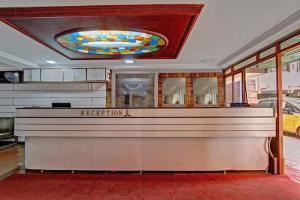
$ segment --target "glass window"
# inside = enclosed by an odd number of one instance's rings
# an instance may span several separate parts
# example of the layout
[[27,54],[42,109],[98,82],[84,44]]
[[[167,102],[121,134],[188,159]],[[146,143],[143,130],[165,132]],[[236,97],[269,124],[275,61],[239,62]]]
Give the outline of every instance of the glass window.
[[300,34],[297,35],[281,43],[280,46],[281,49],[284,49],[295,44],[300,42]]
[[184,106],[185,104],[186,86],[186,79],[184,78],[165,78],[163,81],[163,98],[164,105],[169,106]]
[[257,107],[268,108],[268,107],[272,107],[273,105],[273,101],[271,100],[261,100],[263,101],[259,101],[257,105]]
[[193,91],[194,101],[196,105],[205,106],[214,106],[218,105],[218,85],[217,78],[215,77],[209,77],[205,78],[194,78],[193,83]]
[[256,61],[256,56],[252,56],[254,57],[251,57],[244,61],[234,66],[234,70],[236,70],[248,65]]
[[275,53],[275,47],[272,47],[260,53],[259,56],[261,58],[263,58]]
[[225,75],[230,74],[232,70],[231,69],[230,67],[229,69],[225,70]]
[[115,103],[116,107],[123,108],[127,108],[125,107],[132,108],[154,107],[154,74],[152,73],[150,74],[116,74],[116,92]]
[[235,103],[239,103],[243,102],[243,94],[242,96],[243,88],[242,79],[242,75],[243,74],[239,73],[235,75],[234,76],[234,83],[233,88],[234,86],[233,91],[234,89],[233,96],[233,102]]
[[298,113],[300,109],[300,47],[298,47],[283,54],[282,59],[282,90],[284,98],[284,100],[288,103],[292,105],[293,109],[293,111]]
[[226,94],[225,104],[226,106],[230,106],[230,105],[232,102],[232,76],[230,76],[226,78],[225,81],[225,96]]
[[261,104],[268,105],[268,107],[272,107],[272,104],[268,104],[268,102],[271,102],[276,100],[276,67],[275,58],[272,58],[253,66],[246,69],[246,85],[247,99],[249,104],[252,105],[256,105],[260,106]]
[[296,103],[292,105],[291,103],[291,108],[294,113],[300,113],[300,104],[298,103],[299,104]]

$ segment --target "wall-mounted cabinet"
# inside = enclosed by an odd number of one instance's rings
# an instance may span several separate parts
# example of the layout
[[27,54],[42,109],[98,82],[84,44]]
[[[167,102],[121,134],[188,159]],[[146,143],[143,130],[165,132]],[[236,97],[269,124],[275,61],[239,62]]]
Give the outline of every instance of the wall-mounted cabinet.
[[70,68],[66,69],[60,68],[46,68],[42,69],[24,69],[24,82],[104,82],[108,80],[110,71],[109,69],[105,69],[101,68],[102,69],[94,68]]
[[63,78],[64,82],[82,82],[86,81],[86,76],[87,70],[85,69],[64,69],[63,74],[64,74]]
[[24,82],[36,82],[36,81],[40,82],[41,80],[41,70],[39,69],[24,69],[24,73],[22,74],[24,74],[23,78]]
[[48,82],[63,82],[63,69],[41,69],[41,81]]
[[106,78],[106,76],[105,69],[87,69],[87,80],[90,81],[94,81],[105,80]]

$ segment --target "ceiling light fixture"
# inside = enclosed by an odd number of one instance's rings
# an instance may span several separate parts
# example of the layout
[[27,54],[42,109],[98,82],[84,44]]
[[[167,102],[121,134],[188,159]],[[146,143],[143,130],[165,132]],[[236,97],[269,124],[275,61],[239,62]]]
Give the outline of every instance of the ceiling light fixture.
[[56,62],[52,60],[46,60],[48,61],[44,61],[50,64],[56,64]]
[[127,64],[133,64],[134,62],[134,60],[130,59],[125,59],[124,63],[125,62]]
[[85,31],[82,31],[63,33],[56,36],[56,41],[63,47],[76,52],[95,55],[111,55],[115,56],[126,55],[135,55],[156,52],[164,48],[167,44],[167,39],[159,34],[153,33],[130,31],[103,30],[102,30],[89,30]]

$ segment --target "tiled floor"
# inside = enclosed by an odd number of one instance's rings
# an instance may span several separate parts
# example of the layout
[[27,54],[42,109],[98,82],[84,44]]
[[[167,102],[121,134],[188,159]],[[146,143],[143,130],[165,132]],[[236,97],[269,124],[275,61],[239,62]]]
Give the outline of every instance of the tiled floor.
[[23,146],[17,146],[19,147],[14,147],[6,149],[0,151],[0,179],[2,179],[8,175],[12,172],[18,170],[24,166],[24,150]]

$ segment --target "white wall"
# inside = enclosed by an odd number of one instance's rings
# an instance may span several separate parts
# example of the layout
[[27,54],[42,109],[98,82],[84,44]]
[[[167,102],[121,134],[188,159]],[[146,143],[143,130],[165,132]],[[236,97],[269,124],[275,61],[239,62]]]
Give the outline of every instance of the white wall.
[[14,116],[15,112],[15,108],[20,107],[28,107],[35,106],[50,107],[52,102],[70,102],[72,105],[72,107],[106,107],[106,83],[39,83],[27,83],[25,84],[0,84],[0,117],[9,117]]

